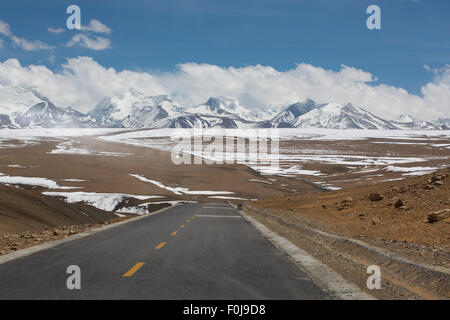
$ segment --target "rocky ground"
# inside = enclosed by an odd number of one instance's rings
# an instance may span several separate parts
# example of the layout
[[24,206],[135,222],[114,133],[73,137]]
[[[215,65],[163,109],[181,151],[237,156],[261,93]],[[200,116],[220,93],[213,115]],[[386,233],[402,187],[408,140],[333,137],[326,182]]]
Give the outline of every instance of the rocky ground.
[[102,227],[102,226],[117,222],[130,218],[132,216],[126,216],[128,217],[115,218],[97,223],[65,226],[60,226],[56,228],[49,228],[38,231],[28,231],[17,233],[5,233],[0,236],[0,255],[6,254],[43,243],[65,238],[91,229]]
[[[336,191],[312,194],[290,194],[282,197],[263,200],[257,203],[249,203],[245,205],[246,212],[278,233],[326,263],[343,276],[363,289],[367,290],[365,283],[367,276],[365,270],[369,264],[382,264],[383,280],[382,290],[367,291],[380,299],[433,299],[450,298],[449,276],[450,252],[450,169],[445,169],[434,173],[401,181],[391,182]],[[398,264],[378,256],[344,239],[360,240],[369,246],[387,251],[389,256],[405,259],[412,263]],[[434,270],[447,270],[442,274],[433,274]],[[333,239],[333,235],[344,238],[338,240]],[[332,237],[322,236],[321,231]],[[426,271],[420,266],[426,266]]]
[[267,199],[258,202],[254,206],[283,211],[285,216],[293,220],[309,219],[314,224],[321,228],[335,233],[354,237],[379,239],[379,241],[411,243],[418,245],[446,248],[450,245],[450,219],[445,219],[431,224],[428,220],[428,214],[443,211],[450,209],[450,169],[437,171],[433,174],[410,178],[406,180],[391,182],[336,191],[312,194],[289,194],[282,197]]

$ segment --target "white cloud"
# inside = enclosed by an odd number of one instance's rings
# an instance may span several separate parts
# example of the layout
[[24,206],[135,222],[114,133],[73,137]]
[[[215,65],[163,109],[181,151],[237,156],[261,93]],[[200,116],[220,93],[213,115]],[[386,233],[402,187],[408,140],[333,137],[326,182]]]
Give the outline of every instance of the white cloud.
[[12,35],[9,24],[1,20],[0,21],[0,34],[2,34],[7,37],[10,37]]
[[[99,36],[91,37],[84,33],[80,33],[72,37],[70,41],[66,43],[66,46],[71,47],[77,45],[86,48],[94,50],[103,50],[111,48],[111,43],[110,39],[103,37]],[[107,26],[102,23],[96,19],[92,19],[88,25],[85,25],[81,27],[82,32],[90,32],[99,33],[110,34],[112,30]]]
[[12,36],[11,39],[14,45],[23,49],[27,51],[46,50],[50,50],[54,48],[54,47],[47,45],[47,44],[37,40],[33,41],[30,41],[23,38],[20,38],[16,36]]
[[81,30],[86,31],[90,31],[98,33],[102,33],[109,34],[112,30],[107,26],[96,19],[92,19],[88,25],[82,26]]
[[50,50],[54,48],[55,47],[50,46],[43,42],[36,40],[33,41],[18,37],[14,35],[11,31],[9,24],[1,20],[0,21],[0,34],[2,34],[7,37],[11,40],[14,46],[19,47],[27,51],[44,50]]
[[48,30],[48,32],[56,34],[60,34],[65,32],[65,29],[61,28],[55,28],[49,27]]
[[73,36],[70,41],[65,45],[71,47],[77,45],[78,45],[82,47],[94,50],[102,50],[111,48],[111,44],[109,39],[107,38],[96,36],[95,38],[91,38],[88,36],[84,34],[78,34],[74,36]]
[[422,95],[414,95],[404,89],[383,84],[374,84],[375,77],[370,73],[352,67],[342,66],[339,71],[328,70],[308,64],[301,63],[291,70],[281,72],[271,67],[258,65],[238,68],[224,68],[214,65],[190,63],[180,64],[175,72],[161,73],[128,71],[118,71],[112,68],[105,68],[89,57],[70,58],[62,67],[60,72],[53,72],[46,67],[37,65],[21,66],[17,59],[11,59],[0,63],[0,85],[17,85],[36,88],[60,106],[72,105],[84,112],[89,111],[104,97],[124,93],[130,86],[148,95],[170,94],[186,106],[204,102],[208,97],[221,95],[236,96],[247,94],[268,106],[284,103],[291,103],[308,98],[321,102],[337,101],[342,103],[351,102],[383,117],[395,117],[401,114],[409,114],[422,119],[434,119],[440,117],[450,117],[450,67],[446,66],[436,71],[434,80],[422,86]]
[[0,49],[3,48],[4,42],[4,40],[0,38]]

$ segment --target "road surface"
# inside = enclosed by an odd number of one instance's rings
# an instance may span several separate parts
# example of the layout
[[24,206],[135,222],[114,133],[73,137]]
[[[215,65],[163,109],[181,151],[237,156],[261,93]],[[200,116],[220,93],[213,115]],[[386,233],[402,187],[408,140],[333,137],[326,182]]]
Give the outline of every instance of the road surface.
[[[160,213],[140,219],[24,257],[0,265],[0,299],[231,299],[329,299],[328,295],[324,292],[278,249],[267,240],[231,206],[223,203],[205,203],[176,206]],[[68,290],[66,283],[69,276],[66,268],[71,265],[78,265],[81,271],[81,290]]]

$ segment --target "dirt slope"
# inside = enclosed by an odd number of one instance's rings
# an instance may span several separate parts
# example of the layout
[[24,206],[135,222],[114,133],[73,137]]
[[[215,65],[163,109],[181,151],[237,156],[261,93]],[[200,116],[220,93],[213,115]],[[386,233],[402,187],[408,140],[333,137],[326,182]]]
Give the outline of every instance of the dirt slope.
[[99,210],[94,207],[82,204],[70,204],[53,197],[48,197],[41,194],[42,190],[39,188],[34,188],[23,186],[18,188],[0,185],[0,234],[11,232],[36,231],[59,226],[69,225],[90,224],[117,218],[113,213],[106,212]]
[[[446,209],[450,209],[450,169],[445,169],[432,174],[404,180],[342,190],[315,194],[295,194],[259,201],[255,206],[283,211],[283,215],[299,222],[305,219],[325,230],[353,237],[365,237],[390,240],[395,242],[404,241],[424,245],[445,247],[450,245],[450,218],[434,223],[428,223],[427,218],[428,213]],[[380,194],[382,199],[374,201],[369,199],[370,194],[374,200]]]

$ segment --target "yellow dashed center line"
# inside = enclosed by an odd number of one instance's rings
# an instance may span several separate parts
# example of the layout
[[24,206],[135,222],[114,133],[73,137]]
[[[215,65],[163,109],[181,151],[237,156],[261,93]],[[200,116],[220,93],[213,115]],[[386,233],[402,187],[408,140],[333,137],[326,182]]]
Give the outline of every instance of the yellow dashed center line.
[[[129,270],[129,271],[124,274],[123,273],[123,277],[130,277],[134,275],[145,263],[146,262],[139,262],[134,266]],[[202,207],[198,210],[197,210],[191,218],[186,220],[188,223],[191,222],[191,219],[194,219],[197,214],[204,208]],[[168,242],[162,242],[153,249],[158,250],[164,247],[167,243]],[[177,235],[179,231],[175,231],[171,233],[171,236],[173,236]],[[184,224],[180,226],[180,228],[184,228],[185,226],[185,224]]]
[[158,250],[165,246],[166,244],[166,242],[162,242],[157,246],[156,245],[155,249]]
[[140,262],[138,263],[134,266],[126,273],[122,276],[125,277],[130,277],[134,275],[145,263],[144,262]]

